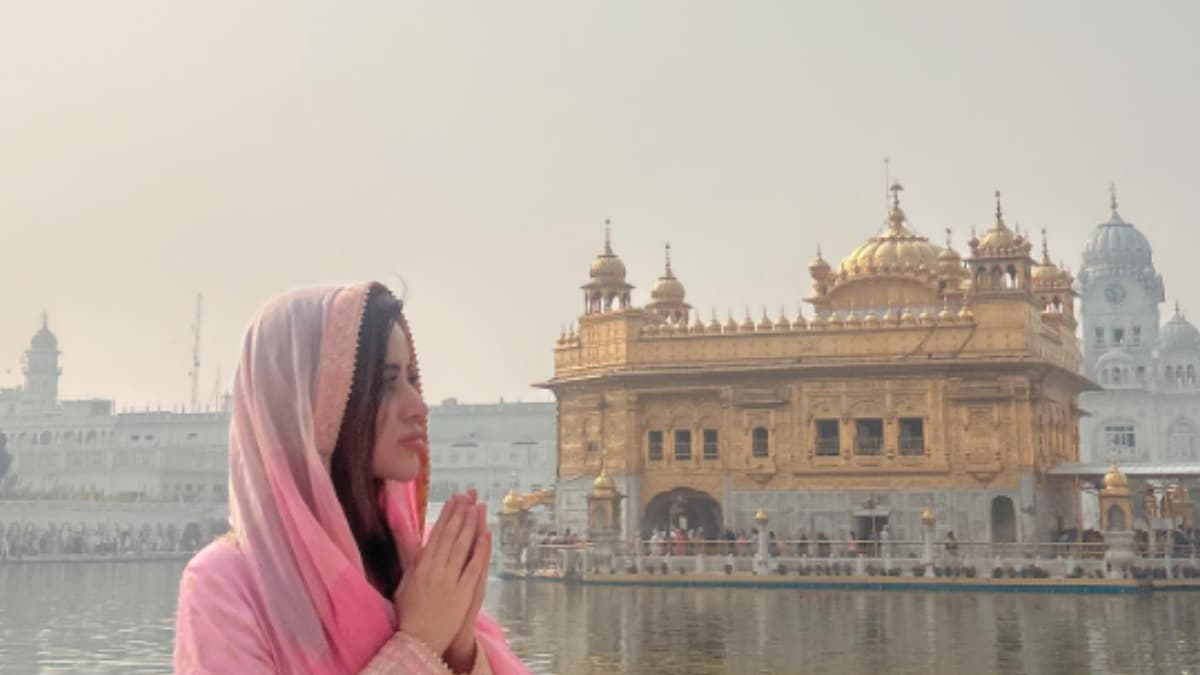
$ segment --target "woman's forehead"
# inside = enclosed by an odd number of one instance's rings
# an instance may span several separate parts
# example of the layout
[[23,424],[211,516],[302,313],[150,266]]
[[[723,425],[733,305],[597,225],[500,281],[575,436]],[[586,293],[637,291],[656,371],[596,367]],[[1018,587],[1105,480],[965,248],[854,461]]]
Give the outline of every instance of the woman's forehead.
[[400,326],[397,324],[392,327],[388,342],[386,358],[387,362],[407,365],[410,360],[410,351],[406,334]]

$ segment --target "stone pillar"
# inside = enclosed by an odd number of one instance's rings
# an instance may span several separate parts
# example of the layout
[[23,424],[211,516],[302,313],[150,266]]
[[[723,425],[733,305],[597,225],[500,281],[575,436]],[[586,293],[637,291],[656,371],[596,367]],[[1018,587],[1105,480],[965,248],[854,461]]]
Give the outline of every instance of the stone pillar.
[[591,553],[587,571],[591,572],[591,567],[613,568],[616,564],[618,543],[621,523],[620,512],[620,502],[623,497],[617,490],[613,480],[603,467],[600,474],[593,483],[592,489],[587,498],[588,506],[588,525],[587,536],[592,545]]
[[768,517],[765,509],[760,508],[755,515],[755,521],[758,526],[758,550],[755,560],[755,573],[761,575],[769,575],[768,539],[766,526],[768,522]]

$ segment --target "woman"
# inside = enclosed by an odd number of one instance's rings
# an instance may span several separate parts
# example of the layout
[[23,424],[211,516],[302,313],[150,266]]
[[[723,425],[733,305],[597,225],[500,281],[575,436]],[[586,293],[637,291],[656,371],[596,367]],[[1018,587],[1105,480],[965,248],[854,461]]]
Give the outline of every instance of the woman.
[[421,542],[429,480],[427,417],[414,353],[399,301],[380,284],[295,291],[270,302],[249,329],[235,380],[230,438],[230,534],[205,548],[188,564],[180,583],[174,669],[181,674],[507,673],[528,673],[509,649],[498,626],[480,613],[492,543],[484,509],[473,494],[455,496],[446,503],[425,544]]

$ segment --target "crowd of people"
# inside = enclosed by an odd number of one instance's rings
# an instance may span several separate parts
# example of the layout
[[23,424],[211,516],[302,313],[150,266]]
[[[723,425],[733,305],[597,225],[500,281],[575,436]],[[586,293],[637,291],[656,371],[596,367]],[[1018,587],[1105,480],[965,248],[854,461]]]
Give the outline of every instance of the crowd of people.
[[219,521],[186,524],[164,523],[135,525],[131,523],[88,524],[84,523],[37,523],[29,521],[13,521],[5,523],[0,521],[0,560],[7,560],[54,556],[136,556],[159,553],[185,553],[194,552],[225,531],[225,524]]

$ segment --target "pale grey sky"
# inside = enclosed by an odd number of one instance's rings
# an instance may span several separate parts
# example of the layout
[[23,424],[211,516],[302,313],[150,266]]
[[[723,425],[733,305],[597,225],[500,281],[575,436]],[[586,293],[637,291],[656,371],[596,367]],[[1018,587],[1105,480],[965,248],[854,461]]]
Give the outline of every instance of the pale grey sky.
[[1077,267],[1082,244],[1095,224],[1107,219],[1108,182],[1117,181],[1124,214],[1150,237],[1171,298],[1200,313],[1197,270],[1200,125],[1200,4],[1193,2],[580,2],[375,3],[153,2],[7,2],[0,6],[0,288],[0,384],[19,383],[19,359],[46,308],[63,350],[63,396],[113,396],[124,406],[187,401],[194,296],[206,295],[201,392],[210,393],[218,361],[228,385],[244,327],[265,298],[293,286],[403,274],[410,284],[409,307],[431,399],[540,398],[527,384],[548,377],[560,325],[576,317],[589,263],[601,246],[606,216],[641,303],[662,268],[662,243],[673,243],[675,270],[699,308],[794,307],[810,288],[806,268],[818,240],[834,262],[877,230],[883,214],[883,156],[905,184],[904,207],[917,229],[940,243],[948,225],[961,252],[970,226],[989,224],[994,188],[1004,191],[1006,214],[1029,230],[1049,228],[1052,253]]

